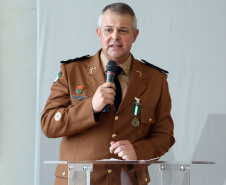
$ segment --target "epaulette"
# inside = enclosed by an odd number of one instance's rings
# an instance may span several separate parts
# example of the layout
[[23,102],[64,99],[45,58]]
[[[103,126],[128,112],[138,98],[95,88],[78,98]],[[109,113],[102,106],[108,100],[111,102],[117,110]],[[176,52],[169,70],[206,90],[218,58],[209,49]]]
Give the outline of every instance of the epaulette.
[[62,64],[66,64],[77,61],[80,61],[89,57],[91,55],[87,55],[79,57],[66,60],[59,62]]
[[145,64],[158,70],[163,73],[168,74],[169,72],[154,65],[142,59],[140,60]]

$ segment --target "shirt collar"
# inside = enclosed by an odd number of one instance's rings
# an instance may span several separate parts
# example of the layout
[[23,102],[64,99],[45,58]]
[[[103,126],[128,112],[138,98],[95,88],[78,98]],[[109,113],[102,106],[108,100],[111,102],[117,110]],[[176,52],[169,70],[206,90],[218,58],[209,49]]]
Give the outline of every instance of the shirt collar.
[[[123,63],[119,65],[123,70],[126,75],[130,75],[129,74],[131,70],[131,59],[132,61],[131,53],[128,58]],[[101,63],[103,67],[103,70],[106,71],[106,67],[109,60],[107,59],[103,53],[104,52],[101,52],[100,57]]]

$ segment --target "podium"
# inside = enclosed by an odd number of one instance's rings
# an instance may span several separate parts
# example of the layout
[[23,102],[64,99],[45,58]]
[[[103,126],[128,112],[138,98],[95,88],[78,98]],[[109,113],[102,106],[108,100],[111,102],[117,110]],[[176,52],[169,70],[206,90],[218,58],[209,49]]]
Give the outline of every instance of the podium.
[[190,185],[190,173],[192,165],[213,165],[217,162],[207,161],[201,161],[179,162],[160,161],[152,160],[144,160],[130,161],[109,159],[109,160],[83,161],[45,161],[44,163],[61,165],[62,164],[68,166],[68,185],[76,185],[107,184],[118,185],[140,185],[147,184],[151,181],[150,176],[150,169],[154,168],[156,172],[159,176],[162,185]]

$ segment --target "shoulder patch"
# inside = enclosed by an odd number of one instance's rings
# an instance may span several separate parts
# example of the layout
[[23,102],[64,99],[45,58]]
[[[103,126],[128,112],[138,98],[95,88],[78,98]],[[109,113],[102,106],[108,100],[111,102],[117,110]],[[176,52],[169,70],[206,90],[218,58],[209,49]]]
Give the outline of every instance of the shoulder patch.
[[168,74],[169,72],[154,65],[142,59],[140,60],[145,64],[158,70],[163,73]]
[[91,55],[87,55],[79,57],[66,60],[59,62],[62,64],[67,64],[73,62],[80,61],[89,57]]

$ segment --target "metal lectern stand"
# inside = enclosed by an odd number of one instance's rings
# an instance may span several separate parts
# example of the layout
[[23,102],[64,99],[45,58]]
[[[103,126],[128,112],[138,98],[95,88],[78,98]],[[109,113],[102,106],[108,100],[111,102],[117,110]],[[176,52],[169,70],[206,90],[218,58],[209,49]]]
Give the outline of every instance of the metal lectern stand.
[[[155,165],[158,165],[158,170],[161,175],[161,185],[190,185],[190,171],[191,165],[202,165],[200,164],[209,165],[216,164],[215,162],[207,161],[202,161],[180,162],[154,161],[152,160],[125,161],[121,160],[100,160],[98,161],[75,161],[71,162],[67,161],[52,162],[50,161],[44,163],[49,163],[68,164],[68,185],[89,185],[93,183],[95,178],[94,172],[98,172],[104,168],[98,168],[105,166],[106,173],[110,177],[115,171],[118,176],[113,176],[115,177],[109,180],[114,184],[114,181],[120,180],[121,185],[134,185],[132,181],[137,183],[135,184],[139,184],[140,179],[133,180],[133,179],[126,177],[124,172],[125,166],[129,166],[132,167],[132,170],[147,169],[147,171]],[[142,175],[141,173],[141,177],[143,181],[141,184],[145,183],[146,180],[147,184],[150,181],[148,173],[147,175],[148,177]]]

